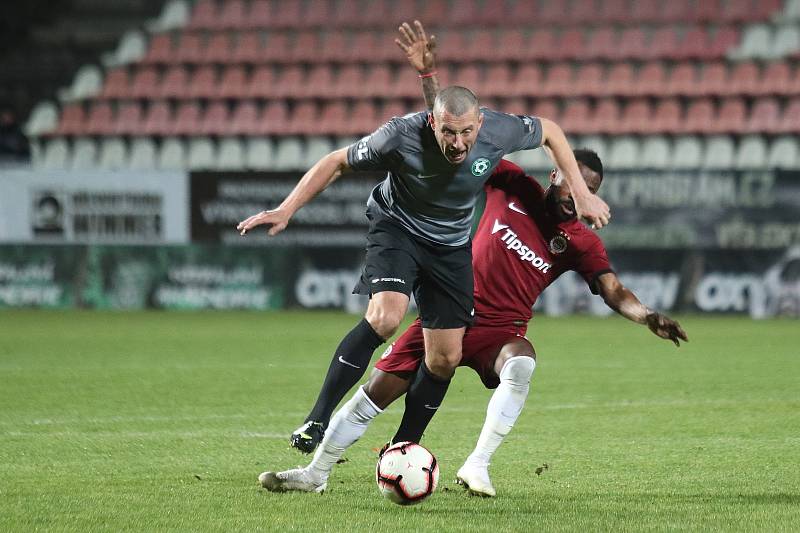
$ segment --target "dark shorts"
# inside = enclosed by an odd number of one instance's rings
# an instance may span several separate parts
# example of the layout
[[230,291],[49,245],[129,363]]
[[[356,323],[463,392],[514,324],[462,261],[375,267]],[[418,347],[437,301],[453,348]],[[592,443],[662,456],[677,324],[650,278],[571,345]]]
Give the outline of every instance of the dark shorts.
[[[463,355],[459,366],[467,366],[473,369],[479,376],[486,388],[493,389],[499,385],[499,379],[494,370],[495,361],[502,347],[509,342],[525,336],[526,326],[486,326],[476,325],[467,329],[463,341]],[[389,346],[374,367],[388,373],[407,372],[415,372],[424,358],[424,342],[422,326],[418,318],[396,341]]]
[[440,245],[415,237],[395,222],[383,216],[368,214],[370,225],[367,241],[365,266],[361,278],[353,290],[355,294],[370,295],[386,291],[399,292],[408,295],[414,293],[423,327],[431,329],[447,329],[464,327],[471,324],[473,312],[473,281],[471,243],[461,246],[448,246]]

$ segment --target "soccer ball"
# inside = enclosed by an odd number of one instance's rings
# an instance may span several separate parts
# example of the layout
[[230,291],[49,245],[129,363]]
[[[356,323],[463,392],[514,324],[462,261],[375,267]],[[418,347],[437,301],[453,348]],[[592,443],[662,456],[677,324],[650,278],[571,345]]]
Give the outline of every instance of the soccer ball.
[[437,461],[433,454],[424,447],[418,444],[410,442],[400,442],[388,447],[378,461],[376,469],[376,479],[379,490],[384,497],[395,503],[402,505],[413,505],[419,503],[432,494],[436,488],[438,482],[439,470]]

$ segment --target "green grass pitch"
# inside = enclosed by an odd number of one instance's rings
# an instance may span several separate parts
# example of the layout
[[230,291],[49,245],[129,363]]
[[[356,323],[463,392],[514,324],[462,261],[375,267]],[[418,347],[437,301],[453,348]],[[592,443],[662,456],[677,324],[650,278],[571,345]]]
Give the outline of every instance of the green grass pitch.
[[621,318],[535,318],[528,333],[540,355],[528,402],[514,430],[495,456],[491,471],[499,496],[493,500],[467,496],[452,480],[478,436],[489,395],[469,368],[459,370],[444,404],[422,440],[440,459],[440,488],[426,503],[404,509],[380,498],[374,482],[375,450],[390,437],[401,416],[401,401],[378,418],[333,473],[326,494],[271,494],[259,489],[256,477],[262,470],[294,467],[308,460],[288,447],[287,438],[313,403],[334,346],[359,317],[335,313],[132,313],[0,311],[0,531],[159,531],[163,530],[316,531],[795,531],[800,530],[800,322],[688,316],[680,318],[692,341],[679,349]]

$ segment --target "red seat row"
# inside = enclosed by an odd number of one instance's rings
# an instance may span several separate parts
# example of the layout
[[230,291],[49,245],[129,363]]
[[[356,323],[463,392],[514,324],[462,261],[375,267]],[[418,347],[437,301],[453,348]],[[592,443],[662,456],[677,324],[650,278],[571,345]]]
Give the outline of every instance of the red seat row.
[[[115,108],[107,102],[99,102],[92,105],[87,114],[81,105],[71,105],[64,108],[56,134],[71,135],[264,135],[302,134],[313,135],[354,135],[368,133],[392,116],[401,115],[409,111],[408,106],[398,99],[377,107],[371,100],[361,100],[351,104],[341,101],[334,101],[319,105],[312,101],[303,101],[291,108],[283,101],[272,101],[263,106],[251,100],[244,100],[231,107],[221,101],[212,102],[204,108],[196,101],[185,101],[174,107],[165,101],[154,101],[146,108],[135,102],[124,103]],[[539,99],[532,106],[523,98],[510,99],[500,102],[486,101],[504,111],[521,114],[532,114],[554,119],[570,134],[606,134],[759,133],[773,134],[800,133],[800,96],[783,104],[776,98],[757,98],[750,107],[742,98],[726,98],[718,104],[707,98],[694,99],[685,107],[676,98],[659,99],[654,106],[647,99],[632,99],[623,106],[615,99],[602,99],[594,105],[584,98],[567,101],[562,110],[556,100]]]
[[659,0],[577,0],[556,2],[545,0],[256,0],[228,0],[220,2],[212,0],[202,0],[195,5],[189,25],[193,28],[212,29],[285,28],[318,27],[394,27],[402,21],[415,19],[451,27],[496,25],[515,26],[534,24],[557,25],[635,22],[648,24],[709,22],[746,23],[767,19],[783,6],[781,0],[671,0],[667,2]]
[[[473,31],[453,30],[437,34],[440,59],[449,62],[495,61],[499,58],[512,61],[621,60],[649,60],[659,58],[674,60],[722,58],[739,41],[739,30],[730,26],[712,28],[696,26],[685,28],[663,26],[648,32],[637,26],[617,31],[606,26],[590,32],[579,28],[557,31],[547,28],[529,32],[519,29],[500,31],[482,29]],[[329,31],[271,32],[267,35],[249,31],[234,36],[227,32],[214,32],[207,35],[197,32],[182,32],[175,43],[171,34],[160,34],[153,37],[143,62],[159,64],[182,63],[356,63],[405,62],[405,57],[395,44],[396,30],[378,32],[368,31],[349,32]]]
[[[712,62],[699,65],[687,61],[668,68],[661,62],[646,63],[637,69],[629,62],[606,65],[591,62],[574,68],[569,64],[555,64],[545,69],[535,64],[526,64],[514,69],[507,63],[498,63],[486,67],[476,64],[463,64],[452,69],[440,69],[442,84],[458,84],[471,88],[481,97],[493,97],[652,96],[668,96],[787,95],[800,94],[800,66],[793,67],[789,62],[774,62],[761,66],[753,61],[730,65],[720,62]],[[203,65],[191,70],[180,65],[167,68],[161,75],[155,67],[141,67],[131,76],[125,68],[109,71],[100,97],[110,99],[155,98],[193,99],[198,98],[290,98],[413,98],[420,95],[420,83],[410,68],[401,65],[395,68],[379,64],[371,66],[345,65],[338,68],[325,64],[306,69],[297,65],[276,69],[269,65],[248,69],[241,65],[218,68],[212,65]]]

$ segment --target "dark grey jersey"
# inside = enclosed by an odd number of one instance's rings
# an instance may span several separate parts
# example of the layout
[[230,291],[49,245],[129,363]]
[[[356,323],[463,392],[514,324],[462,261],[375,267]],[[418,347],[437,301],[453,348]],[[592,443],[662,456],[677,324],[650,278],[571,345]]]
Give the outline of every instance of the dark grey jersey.
[[458,246],[468,242],[476,198],[482,187],[504,155],[521,150],[537,148],[541,145],[542,137],[541,121],[536,117],[512,115],[483,108],[484,120],[475,143],[462,163],[454,166],[444,157],[427,119],[427,111],[394,118],[373,133],[347,148],[347,164],[354,170],[388,170],[387,178],[373,190],[368,201],[368,210],[390,217],[409,230],[414,235],[443,245]]

